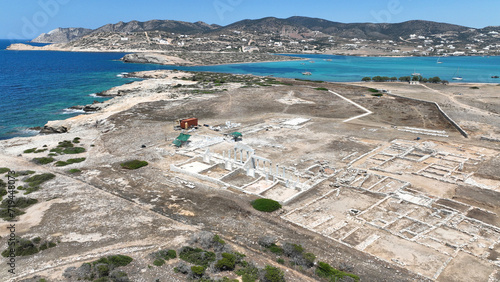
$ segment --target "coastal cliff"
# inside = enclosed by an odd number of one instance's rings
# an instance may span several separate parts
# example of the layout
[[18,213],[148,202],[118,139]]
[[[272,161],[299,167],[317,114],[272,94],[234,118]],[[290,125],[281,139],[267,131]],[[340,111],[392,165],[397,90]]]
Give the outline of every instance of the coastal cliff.
[[67,43],[71,41],[82,37],[92,32],[92,29],[80,28],[57,28],[47,33],[43,33],[36,38],[30,41],[36,43]]

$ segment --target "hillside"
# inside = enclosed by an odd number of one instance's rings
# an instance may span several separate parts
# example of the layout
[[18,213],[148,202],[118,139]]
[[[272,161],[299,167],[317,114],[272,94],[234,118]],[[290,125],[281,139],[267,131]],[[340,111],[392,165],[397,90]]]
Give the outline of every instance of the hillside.
[[131,32],[154,31],[163,31],[171,33],[178,33],[189,34],[204,33],[221,27],[217,25],[210,25],[200,21],[193,23],[185,22],[181,21],[165,20],[152,20],[145,22],[133,21],[125,23],[121,22],[114,24],[108,24],[97,29],[93,31],[94,33],[105,32],[113,32],[126,33]]
[[[400,23],[342,23],[316,18],[294,16],[286,19],[271,17],[259,19],[247,19],[224,26],[212,25],[202,22],[193,23],[169,20],[153,20],[145,22],[133,21],[106,25],[91,31],[83,29],[57,29],[34,40],[36,42],[64,43],[62,45],[49,47],[49,49],[72,51],[158,52],[171,51],[253,52],[266,53],[316,53],[363,56],[448,56],[479,55],[498,55],[500,51],[500,27],[491,26],[479,29],[445,23],[417,20],[408,21]],[[31,49],[31,47],[14,46],[10,49]]]
[[31,41],[37,43],[66,43],[71,41],[82,37],[92,32],[92,29],[78,28],[57,28],[47,33],[43,33],[36,38]]

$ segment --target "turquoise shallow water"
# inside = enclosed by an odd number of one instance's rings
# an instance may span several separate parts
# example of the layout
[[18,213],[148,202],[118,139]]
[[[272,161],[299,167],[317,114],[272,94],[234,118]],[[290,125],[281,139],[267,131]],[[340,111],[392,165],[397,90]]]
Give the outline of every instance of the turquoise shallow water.
[[118,77],[119,73],[144,70],[157,69],[161,66],[153,65],[125,64],[117,60],[122,57],[125,53],[79,53],[35,51],[11,51],[3,50],[12,42],[5,40],[0,40],[0,140],[20,136],[29,136],[37,132],[28,130],[29,127],[42,126],[49,120],[65,119],[82,113],[65,111],[69,106],[90,104],[95,100],[102,101],[106,99],[91,96],[91,95],[128,82],[133,80]]
[[[8,51],[3,49],[13,42],[6,40],[0,40],[0,139],[33,135],[37,132],[28,130],[29,127],[42,126],[49,120],[65,119],[82,113],[64,111],[70,106],[90,104],[95,100],[102,101],[106,99],[90,95],[134,80],[119,77],[120,73],[156,69],[174,69],[262,75],[273,75],[277,77],[302,78],[339,82],[359,81],[363,76],[406,76],[416,71],[426,77],[438,76],[449,81],[459,68],[464,82],[477,82],[500,83],[500,79],[491,79],[493,75],[500,75],[500,57],[455,57],[441,58],[442,64],[436,64],[437,58],[378,58],[314,55],[293,55],[304,58],[310,58],[315,62],[301,61],[224,65],[214,66],[191,67],[127,64],[117,61],[125,53],[81,53],[37,51]],[[305,71],[312,72],[311,76],[302,76]]]
[[[394,77],[408,76],[415,72],[420,73],[425,77],[431,77],[438,76],[442,79],[452,82],[452,77],[457,73],[463,77],[463,82],[500,83],[500,79],[494,79],[490,76],[500,76],[500,57],[496,56],[488,57],[448,57],[440,58],[441,64],[436,63],[438,58],[432,57],[409,57],[399,58],[377,57],[359,57],[324,55],[291,55],[296,57],[309,58],[315,63],[308,61],[297,61],[262,63],[225,65],[204,67],[176,68],[193,70],[262,75],[273,75],[277,77],[300,78],[338,82],[346,82],[359,81],[366,76],[385,76]],[[311,72],[312,76],[303,76],[302,72]]]

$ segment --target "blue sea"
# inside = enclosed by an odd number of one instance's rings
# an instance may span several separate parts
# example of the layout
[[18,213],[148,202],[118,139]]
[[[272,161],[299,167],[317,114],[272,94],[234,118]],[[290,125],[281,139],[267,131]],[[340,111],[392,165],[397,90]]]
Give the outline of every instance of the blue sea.
[[[451,82],[453,76],[458,74],[464,78],[463,82],[500,83],[500,79],[494,79],[490,76],[500,75],[500,57],[450,57],[440,58],[441,64],[437,64],[437,58],[410,57],[406,58],[355,57],[324,55],[292,55],[309,59],[304,61],[222,65],[214,66],[192,67],[126,64],[118,60],[126,53],[92,53],[37,51],[9,51],[4,49],[9,45],[21,41],[0,40],[0,140],[20,136],[28,136],[36,134],[30,127],[43,126],[49,120],[65,119],[82,113],[65,110],[71,106],[89,104],[96,100],[101,101],[106,99],[93,96],[94,94],[131,81],[135,79],[119,77],[123,73],[138,71],[160,69],[174,69],[262,75],[273,75],[277,77],[298,78],[339,82],[359,81],[366,76],[407,76],[414,72],[420,73],[425,77],[438,76]],[[313,74],[306,77],[301,74],[307,71]]]

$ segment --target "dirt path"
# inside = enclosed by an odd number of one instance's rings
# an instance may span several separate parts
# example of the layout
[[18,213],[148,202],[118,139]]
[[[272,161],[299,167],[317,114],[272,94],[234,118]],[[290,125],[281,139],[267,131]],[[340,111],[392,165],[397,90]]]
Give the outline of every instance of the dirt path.
[[479,108],[468,105],[461,102],[456,99],[452,96],[444,93],[440,91],[423,84],[419,85],[438,94],[439,94],[445,97],[449,100],[452,105],[456,105],[457,106],[473,112],[479,115],[490,115],[492,114],[500,116],[500,115],[497,114],[492,112],[483,110]]

